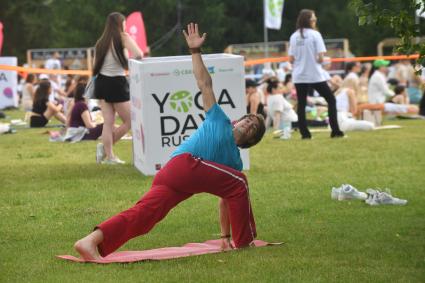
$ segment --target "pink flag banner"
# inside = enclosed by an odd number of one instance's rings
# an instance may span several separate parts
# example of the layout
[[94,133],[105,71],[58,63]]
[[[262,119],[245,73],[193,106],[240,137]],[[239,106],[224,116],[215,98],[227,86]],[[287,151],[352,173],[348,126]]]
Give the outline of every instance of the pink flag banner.
[[142,14],[141,12],[133,12],[127,17],[126,22],[126,30],[132,37],[136,42],[145,55],[148,51],[147,41],[144,23],[143,19]]
[[3,41],[3,25],[1,21],[0,24],[0,56],[1,54],[2,47]]

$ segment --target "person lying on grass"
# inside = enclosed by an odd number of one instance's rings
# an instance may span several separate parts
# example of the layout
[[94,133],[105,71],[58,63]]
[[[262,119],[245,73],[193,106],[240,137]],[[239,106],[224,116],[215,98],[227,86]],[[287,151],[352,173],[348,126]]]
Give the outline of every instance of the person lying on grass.
[[[249,247],[256,236],[256,228],[250,202],[247,178],[242,172],[242,162],[240,156],[239,148],[248,148],[258,143],[262,138],[265,132],[264,118],[260,115],[254,114],[245,115],[233,125],[229,119],[217,103],[213,91],[212,80],[203,62],[200,49],[206,39],[206,33],[200,36],[197,24],[190,23],[187,27],[187,31],[183,31],[187,44],[192,55],[193,71],[197,84],[202,93],[203,108],[206,113],[206,119],[194,133],[172,153],[171,159],[156,175],[150,189],[133,207],[110,218],[97,226],[93,232],[76,242],[74,247],[84,260],[96,260],[113,252],[132,238],[148,233],[155,225],[165,217],[170,210],[183,201],[198,193],[210,193],[221,198],[219,202],[222,245],[223,249],[233,248],[230,241],[232,237],[236,248]],[[230,237],[230,227],[233,233]]]

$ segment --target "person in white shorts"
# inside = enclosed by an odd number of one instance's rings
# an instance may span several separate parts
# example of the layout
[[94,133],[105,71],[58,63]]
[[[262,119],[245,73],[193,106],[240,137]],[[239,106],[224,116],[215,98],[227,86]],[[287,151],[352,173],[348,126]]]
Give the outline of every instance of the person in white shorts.
[[361,120],[357,120],[354,118],[357,113],[357,97],[355,89],[357,85],[357,81],[353,78],[345,78],[340,88],[335,92],[338,121],[339,126],[342,131],[368,131],[374,129],[374,125],[372,122]]

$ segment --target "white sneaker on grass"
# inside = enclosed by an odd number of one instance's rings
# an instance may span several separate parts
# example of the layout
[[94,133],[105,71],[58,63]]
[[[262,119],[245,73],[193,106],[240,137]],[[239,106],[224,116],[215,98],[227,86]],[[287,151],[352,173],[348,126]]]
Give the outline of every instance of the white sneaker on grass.
[[377,190],[369,189],[368,190],[368,198],[366,199],[366,203],[372,206],[383,205],[405,205],[407,204],[407,200],[401,199],[394,197],[388,192],[381,192]]
[[105,159],[101,162],[102,164],[111,165],[118,165],[125,164],[125,161],[120,160],[118,157],[115,157],[111,159]]
[[341,186],[341,190],[338,196],[338,201],[354,199],[365,200],[367,199],[367,194],[363,192],[359,192],[356,188],[348,184],[345,184]]
[[378,192],[377,190],[371,189],[367,189],[366,191],[368,196],[366,200],[365,199],[365,203],[373,206],[374,205],[378,205],[375,199]]
[[286,135],[284,134],[280,136],[279,139],[282,140],[287,140],[291,139],[291,136],[290,135]]
[[331,195],[331,199],[337,200],[339,195],[341,191],[341,187],[335,188],[336,187],[332,187]]
[[126,162],[120,159],[116,156],[112,159],[119,164],[125,164]]
[[104,159],[106,155],[104,149],[104,147],[102,143],[98,143],[96,147],[96,163],[101,163],[103,159]]

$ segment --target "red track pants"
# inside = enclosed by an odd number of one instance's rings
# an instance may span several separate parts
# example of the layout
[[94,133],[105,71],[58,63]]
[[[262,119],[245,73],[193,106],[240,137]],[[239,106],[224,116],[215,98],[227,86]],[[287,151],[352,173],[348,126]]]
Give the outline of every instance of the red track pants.
[[153,181],[151,189],[131,208],[114,216],[97,226],[103,232],[104,240],[98,247],[100,254],[105,256],[113,252],[130,239],[147,233],[160,221],[166,216],[169,211],[182,201],[190,197],[194,194],[204,192],[213,194],[227,200],[229,206],[232,237],[237,248],[246,247],[253,241],[256,236],[255,224],[250,203],[248,185],[244,174],[234,169],[213,162],[205,161],[187,154],[183,154],[173,158],[158,172]]

